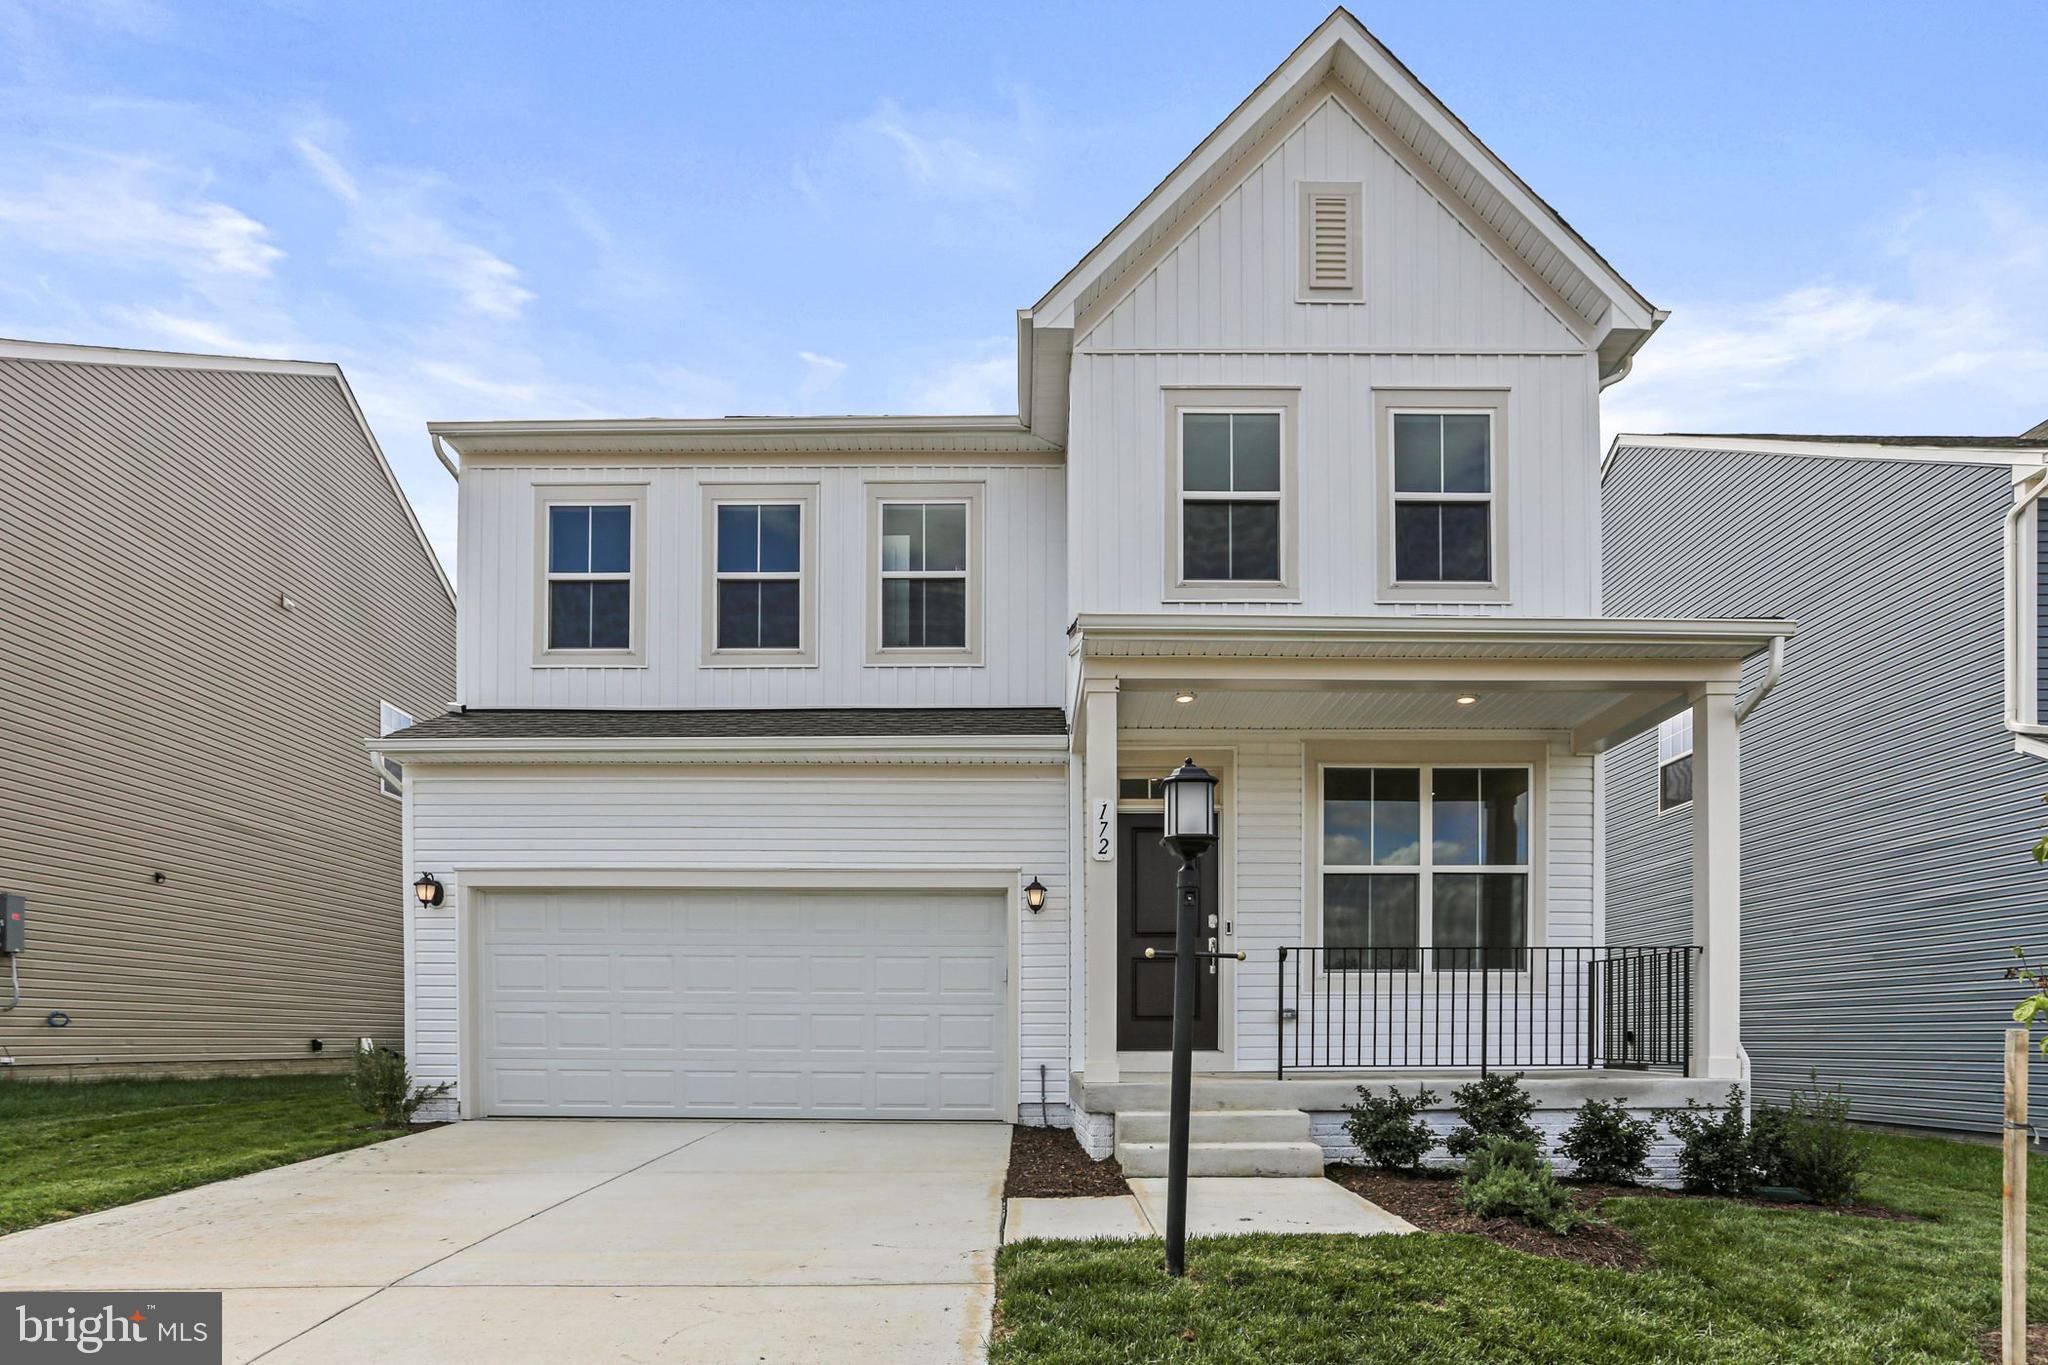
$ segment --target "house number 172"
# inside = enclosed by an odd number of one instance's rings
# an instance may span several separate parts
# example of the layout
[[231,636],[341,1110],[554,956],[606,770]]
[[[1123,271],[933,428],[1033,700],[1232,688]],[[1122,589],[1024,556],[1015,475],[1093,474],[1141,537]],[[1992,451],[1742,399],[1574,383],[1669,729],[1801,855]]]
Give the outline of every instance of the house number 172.
[[1090,836],[1090,857],[1096,861],[1114,861],[1114,847],[1113,802],[1099,801],[1094,804],[1092,826]]

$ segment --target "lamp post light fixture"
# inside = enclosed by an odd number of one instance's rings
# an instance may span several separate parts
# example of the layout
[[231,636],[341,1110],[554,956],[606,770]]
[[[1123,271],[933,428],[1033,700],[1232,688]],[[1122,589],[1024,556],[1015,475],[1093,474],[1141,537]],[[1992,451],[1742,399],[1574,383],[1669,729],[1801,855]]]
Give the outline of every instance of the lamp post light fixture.
[[441,883],[430,873],[423,873],[413,885],[414,894],[422,907],[437,907],[443,903],[444,889]]
[[1193,1018],[1197,1002],[1197,957],[1218,958],[1226,954],[1197,952],[1201,910],[1199,860],[1218,842],[1215,797],[1217,779],[1190,758],[1164,779],[1164,841],[1183,860],[1177,876],[1173,992],[1166,1269],[1170,1277],[1184,1274],[1187,1175],[1190,1119]]
[[1041,912],[1046,902],[1047,889],[1039,879],[1035,876],[1023,889],[1024,899],[1029,910],[1034,914]]

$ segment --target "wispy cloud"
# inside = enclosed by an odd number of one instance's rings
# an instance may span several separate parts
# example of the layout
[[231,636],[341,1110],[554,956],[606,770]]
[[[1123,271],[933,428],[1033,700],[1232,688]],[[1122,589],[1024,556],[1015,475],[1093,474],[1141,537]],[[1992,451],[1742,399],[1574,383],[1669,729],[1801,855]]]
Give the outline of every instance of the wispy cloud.
[[894,98],[882,98],[868,115],[837,129],[826,152],[794,164],[790,178],[797,192],[821,210],[843,194],[871,194],[884,186],[932,199],[1016,201],[1030,196],[1036,163],[1044,151],[1043,122],[1027,89],[1012,87],[1000,91],[1004,106],[995,109],[911,108]]
[[1017,402],[1017,373],[1014,341],[1006,337],[988,338],[970,348],[972,355],[943,362],[909,389],[909,406],[912,411],[951,414],[979,414],[1013,412]]
[[149,158],[110,156],[66,148],[62,166],[44,170],[31,184],[0,188],[0,236],[50,254],[97,257],[129,265],[141,263],[167,267],[183,275],[263,277],[284,254],[262,222],[205,192],[203,179]]
[[837,384],[849,367],[847,363],[827,355],[807,350],[798,352],[796,357],[806,369],[798,388],[799,395],[806,399],[817,397]]
[[2012,434],[2048,414],[2048,214],[2048,196],[2029,201],[2006,187],[1979,184],[1935,190],[1875,228],[1861,253],[1847,247],[1838,273],[1770,296],[1675,306],[1672,319],[1643,353],[1634,375],[1608,396],[1602,421],[1607,433],[1675,430],[1920,431],[1913,434]]
[[514,319],[536,295],[524,285],[520,270],[488,249],[465,238],[427,205],[444,187],[433,175],[393,168],[375,168],[366,181],[348,169],[340,158],[309,133],[294,138],[293,146],[313,174],[347,210],[350,240],[367,260],[447,291],[471,311],[492,319]]

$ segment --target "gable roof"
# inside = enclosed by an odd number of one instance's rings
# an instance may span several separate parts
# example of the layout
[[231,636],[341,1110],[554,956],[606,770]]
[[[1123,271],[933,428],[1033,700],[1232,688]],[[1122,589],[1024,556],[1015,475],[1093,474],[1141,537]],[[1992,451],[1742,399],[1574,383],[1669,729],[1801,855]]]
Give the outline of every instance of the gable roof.
[[219,355],[0,338],[0,361],[9,360],[154,369],[310,376],[332,381],[392,493],[401,512],[451,603],[457,598],[451,581],[338,363]]
[[1247,154],[1274,130],[1302,112],[1310,97],[1329,82],[1350,93],[1404,149],[1434,172],[1442,184],[1591,329],[1599,341],[1603,375],[1625,372],[1629,357],[1666,316],[1624,279],[1570,224],[1528,186],[1346,9],[1339,7],[1126,217],[1025,314],[1038,328],[1065,329],[1123,283],[1154,247],[1189,228],[1188,216],[1218,185],[1242,175]]

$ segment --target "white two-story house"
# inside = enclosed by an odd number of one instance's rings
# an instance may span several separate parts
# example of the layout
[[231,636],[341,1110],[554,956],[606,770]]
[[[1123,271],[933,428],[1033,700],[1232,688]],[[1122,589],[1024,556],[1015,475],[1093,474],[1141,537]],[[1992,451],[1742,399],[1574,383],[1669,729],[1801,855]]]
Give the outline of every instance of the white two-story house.
[[[1117,1113],[1159,1108],[1170,1014],[1169,911],[1173,863],[1159,844],[1158,779],[1190,755],[1221,777],[1222,842],[1204,865],[1216,947],[1246,955],[1202,976],[1197,1103],[1309,1112],[1332,1146],[1335,1110],[1361,1079],[1523,1070],[1551,1108],[1606,1092],[1645,1106],[1715,1096],[1740,1075],[1737,738],[1741,665],[1793,630],[1783,620],[1614,620],[1600,609],[1598,404],[1663,317],[1348,13],[1332,16],[1018,322],[1016,415],[435,423],[461,487],[460,704],[375,747],[405,764],[409,869],[442,885],[440,904],[412,906],[407,927],[408,1049],[420,1079],[456,1083],[447,1114],[1019,1119],[1073,1124],[1093,1153],[1112,1150]],[[1686,709],[1694,717],[1693,921],[1682,943],[1610,943],[1604,924],[1596,755]]]

